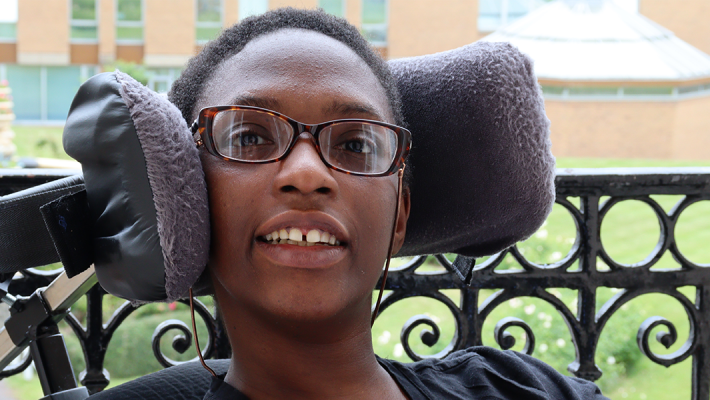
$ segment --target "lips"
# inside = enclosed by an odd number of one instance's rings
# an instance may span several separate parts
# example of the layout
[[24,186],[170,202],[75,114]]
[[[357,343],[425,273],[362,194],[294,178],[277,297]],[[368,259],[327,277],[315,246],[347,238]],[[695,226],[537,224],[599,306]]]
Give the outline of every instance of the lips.
[[302,268],[326,268],[335,264],[345,256],[349,237],[346,230],[339,221],[326,213],[320,212],[287,211],[269,219],[257,229],[256,242],[258,251],[263,254],[272,262],[278,265]]

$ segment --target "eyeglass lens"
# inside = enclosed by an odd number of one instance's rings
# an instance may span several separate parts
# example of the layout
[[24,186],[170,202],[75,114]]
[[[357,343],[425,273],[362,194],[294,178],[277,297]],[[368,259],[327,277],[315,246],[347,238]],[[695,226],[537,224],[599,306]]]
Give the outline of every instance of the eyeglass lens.
[[[296,133],[291,124],[275,115],[266,112],[255,110],[222,110],[214,116],[212,126],[212,137],[217,152],[222,156],[239,161],[253,162],[274,160],[285,154]],[[397,134],[390,128],[367,122],[344,121],[329,124],[320,132],[318,140],[323,159],[332,166],[350,172],[370,174],[382,173],[388,170],[392,164],[397,152]]]

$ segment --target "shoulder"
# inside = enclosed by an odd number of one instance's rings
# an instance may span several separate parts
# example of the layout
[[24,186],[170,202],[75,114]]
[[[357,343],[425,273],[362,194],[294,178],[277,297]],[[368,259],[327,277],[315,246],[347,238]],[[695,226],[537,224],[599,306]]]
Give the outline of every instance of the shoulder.
[[[90,400],[156,400],[161,399],[184,400],[202,399],[213,384],[213,378],[202,366],[199,362],[190,362],[171,367],[136,379],[110,389],[91,395]],[[218,374],[225,374],[229,366],[230,360],[206,360],[207,364]]]
[[430,398],[441,398],[519,399],[601,400],[606,399],[595,384],[581,379],[564,376],[546,364],[532,357],[512,351],[502,351],[487,347],[474,347],[452,353],[445,360],[429,359],[414,363],[406,364],[388,360],[382,360],[385,367],[394,375],[406,380]]

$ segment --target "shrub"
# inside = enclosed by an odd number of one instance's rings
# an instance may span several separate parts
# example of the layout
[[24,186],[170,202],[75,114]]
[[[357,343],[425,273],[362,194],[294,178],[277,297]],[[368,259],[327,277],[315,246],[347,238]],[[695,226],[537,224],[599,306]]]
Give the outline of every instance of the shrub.
[[147,85],[149,80],[147,71],[145,66],[133,62],[129,62],[118,60],[113,63],[104,65],[103,64],[102,71],[112,72],[117,69],[126,74],[132,77],[137,81],[144,85]]
[[[190,326],[190,319],[189,310],[183,305],[179,305],[177,310],[151,315],[132,315],[125,320],[116,331],[113,336],[106,353],[104,367],[110,374],[111,378],[120,378],[142,376],[159,370],[163,368],[153,355],[151,339],[154,331],[160,323],[169,319],[178,319]],[[68,350],[75,374],[77,375],[86,368],[79,342],[70,331],[69,327],[62,323],[62,331],[65,335]],[[161,349],[166,356],[177,361],[187,361],[197,357],[193,343],[184,354],[180,354],[171,347],[172,339],[181,332],[176,330],[167,333],[161,342]],[[197,315],[197,329],[203,351],[206,344],[207,332],[205,326]]]

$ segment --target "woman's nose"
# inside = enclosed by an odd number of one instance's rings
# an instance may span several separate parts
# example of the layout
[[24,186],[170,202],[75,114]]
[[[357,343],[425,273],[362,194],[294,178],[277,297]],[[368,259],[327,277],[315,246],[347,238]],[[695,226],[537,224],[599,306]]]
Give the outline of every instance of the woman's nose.
[[304,132],[299,137],[290,152],[285,159],[281,161],[281,167],[275,179],[275,189],[283,193],[294,192],[298,192],[305,195],[316,193],[333,195],[337,190],[337,182],[332,175],[332,169],[325,165],[319,155],[314,141],[312,137],[309,133]]

